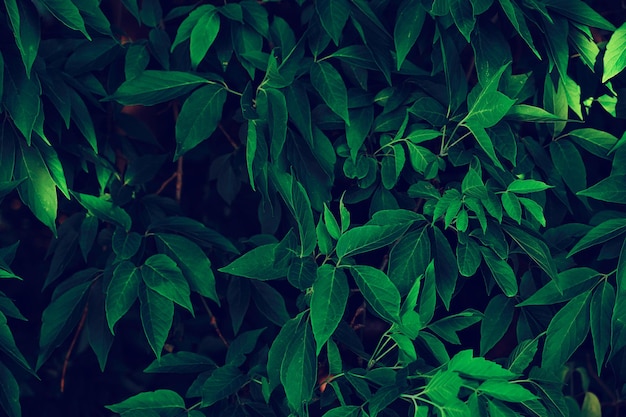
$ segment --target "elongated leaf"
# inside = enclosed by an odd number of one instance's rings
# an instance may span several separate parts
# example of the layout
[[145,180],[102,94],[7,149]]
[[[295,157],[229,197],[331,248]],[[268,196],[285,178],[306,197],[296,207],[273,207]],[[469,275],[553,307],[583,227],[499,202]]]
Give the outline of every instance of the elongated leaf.
[[210,261],[202,249],[192,241],[178,235],[163,233],[158,233],[156,236],[161,243],[165,253],[173,259],[182,272],[188,283],[191,290],[197,292],[203,296],[208,297],[219,304],[219,300],[215,286],[215,278],[212,270]]
[[257,308],[267,319],[279,326],[283,326],[290,318],[288,311],[287,311],[283,295],[270,285],[263,282],[253,281],[252,286],[255,291],[252,297]]
[[513,300],[499,293],[491,299],[486,307],[481,325],[480,332],[481,336],[480,341],[480,355],[483,356],[490,350],[500,341],[507,331],[513,319],[514,313],[514,304]]
[[431,252],[431,247],[426,228],[408,233],[394,246],[389,255],[389,262],[388,273],[389,277],[398,289],[401,295],[406,294],[420,275],[424,273],[430,260]]
[[287,268],[275,268],[276,258],[275,252],[278,244],[267,244],[255,248],[236,259],[228,265],[219,269],[222,272],[237,276],[262,280],[271,280],[285,277],[288,271]]
[[587,177],[585,165],[579,152],[571,142],[566,140],[552,141],[550,147],[550,152],[554,165],[566,184],[572,192],[576,193],[586,188],[587,184]]
[[123,228],[126,232],[130,231],[132,220],[125,210],[104,198],[99,198],[95,196],[81,193],[72,192],[72,194],[77,201],[91,213],[99,219],[115,224]]
[[20,395],[19,385],[10,370],[4,366],[4,364],[0,363],[0,381],[3,381],[0,385],[0,404],[8,417],[21,417],[21,407],[19,399]]
[[485,359],[481,357],[474,357],[471,348],[458,353],[452,358],[448,364],[448,370],[455,371],[461,374],[472,378],[484,380],[493,379],[498,379],[509,380],[514,378],[518,375],[494,362]]
[[400,295],[397,289],[393,284],[385,273],[378,269],[364,265],[358,265],[350,268],[351,274],[355,280],[363,296],[371,306],[380,316],[393,323],[400,322],[399,311],[400,313]]
[[312,85],[318,92],[324,101],[330,108],[335,113],[343,119],[348,126],[350,123],[348,109],[347,92],[345,84],[340,74],[332,65],[325,61],[320,61],[312,65],[310,75]]
[[87,39],[92,40],[86,30],[84,21],[78,8],[73,4],[71,0],[43,0],[42,3],[56,18],[69,28],[80,31]]
[[300,313],[299,315],[287,321],[283,326],[273,342],[268,353],[267,367],[267,371],[269,383],[269,388],[270,392],[276,387],[278,386],[281,380],[281,365],[285,357],[288,348],[295,334],[303,319],[303,313]]
[[425,20],[426,12],[423,8],[420,2],[409,0],[405,0],[398,9],[393,35],[396,52],[396,69],[400,69],[409,52],[415,43],[422,29]]
[[489,248],[481,247],[480,250],[484,260],[492,274],[494,279],[503,292],[508,297],[514,297],[518,291],[517,279],[513,270],[509,264],[501,259]]
[[140,310],[142,325],[145,335],[157,359],[161,359],[161,352],[166,341],[173,321],[174,305],[172,301],[153,290],[145,286],[141,285],[139,290]]
[[591,293],[583,293],[574,298],[556,313],[549,324],[542,359],[542,367],[552,369],[556,369],[567,361],[574,352],[582,343],[586,337],[589,331],[589,306],[591,297]]
[[537,338],[532,340],[524,340],[519,343],[510,355],[508,362],[508,369],[517,374],[521,373],[531,364],[538,349],[538,342]]
[[45,309],[42,316],[42,323],[39,343],[40,349],[37,361],[36,369],[39,369],[48,358],[54,349],[61,344],[79,320],[84,303],[86,293],[91,283],[86,282],[69,289],[54,299]]
[[613,175],[584,190],[577,192],[577,195],[594,198],[594,199],[609,202],[626,204],[626,190],[623,185],[626,183],[626,175]]
[[312,398],[313,390],[316,381],[317,371],[317,364],[315,343],[314,336],[308,321],[300,321],[299,325],[291,336],[292,340],[287,349],[281,365],[281,373],[280,378],[285,391],[289,407],[293,411],[299,412],[300,408]]
[[365,225],[351,229],[344,233],[337,242],[336,251],[338,257],[341,258],[377,249],[385,246],[391,243],[403,234],[407,229],[410,224],[398,224],[394,225],[383,226],[373,225]]
[[134,78],[126,81],[110,96],[107,99],[116,101],[124,105],[135,105],[139,104],[148,106],[172,100],[191,91],[199,85],[208,83],[206,79],[186,72],[172,71],[147,70]]
[[2,351],[17,364],[30,373],[34,374],[29,364],[17,346],[12,333],[7,323],[6,315],[0,312],[0,350]]
[[177,142],[176,157],[184,154],[212,135],[221,120],[222,115],[222,111],[227,95],[223,87],[214,84],[210,84],[202,87],[192,93],[187,99],[183,105],[176,123],[176,140]]
[[519,384],[495,379],[484,381],[478,388],[478,390],[485,394],[495,398],[510,402],[521,402],[533,400],[537,398],[533,393]]
[[518,244],[553,280],[557,280],[557,269],[552,256],[546,244],[540,239],[533,236],[519,228],[511,226],[503,226],[503,230],[513,238]]
[[106,408],[115,413],[121,414],[130,411],[134,411],[149,410],[153,409],[157,410],[172,409],[184,409],[185,405],[184,400],[176,392],[169,390],[162,389],[160,390],[142,392],[119,403],[112,405],[106,406]]
[[145,261],[141,268],[141,275],[147,287],[158,293],[162,296],[178,304],[193,313],[193,310],[190,299],[190,292],[189,285],[185,279],[181,271],[173,260],[165,254],[158,254],[150,257]]
[[28,146],[20,140],[20,152],[16,163],[15,172],[15,176],[19,178],[27,178],[18,187],[18,191],[21,199],[31,210],[36,217],[56,234],[57,199],[56,186],[45,164],[41,154],[35,146]]
[[211,375],[204,383],[202,387],[202,406],[205,407],[212,405],[222,399],[234,394],[244,385],[248,378],[236,367],[228,364],[215,370]]
[[626,67],[626,53],[623,47],[626,42],[626,24],[623,24],[614,32],[606,45],[606,50],[603,58],[604,70],[602,80],[604,83],[618,74]]
[[619,236],[626,232],[626,218],[618,218],[614,219],[610,219],[603,222],[593,228],[582,237],[570,251],[567,256],[569,257],[592,246],[600,244],[610,240]]
[[611,358],[621,349],[626,345],[626,293],[623,291],[616,293],[616,297],[611,320],[611,350],[609,358]]
[[350,5],[348,0],[321,0],[315,2],[316,10],[323,28],[328,34],[336,45],[339,45],[339,40],[350,13]]
[[514,193],[531,193],[543,191],[553,186],[548,185],[541,181],[528,179],[529,180],[516,179],[507,186],[507,191]]
[[447,239],[438,227],[433,228],[435,248],[434,265],[435,269],[436,285],[437,292],[442,300],[447,310],[449,308],[452,296],[456,287],[458,275],[457,262]]
[[347,278],[343,270],[332,267],[331,265],[325,264],[318,268],[317,277],[313,285],[313,294],[311,298],[311,324],[316,343],[316,354],[319,355],[322,347],[334,332],[343,316],[349,293],[349,288]]
[[459,272],[462,276],[469,277],[473,276],[478,269],[482,261],[482,259],[479,246],[474,239],[468,239],[468,241],[464,244],[460,242],[457,244],[456,253],[457,264]]
[[183,351],[163,355],[160,359],[154,361],[142,371],[146,373],[197,373],[216,368],[217,366],[213,360],[205,356],[190,352]]
[[612,311],[615,304],[615,290],[611,283],[604,281],[594,292],[591,300],[590,309],[590,325],[598,374],[600,376],[611,339],[611,321]]
[[35,11],[31,5],[27,3],[15,0],[5,0],[4,2],[10,25],[25,68],[27,77],[30,77],[32,67],[38,52],[40,41],[40,21]]
[[137,298],[138,291],[141,280],[141,271],[130,262],[124,261],[117,265],[114,271],[107,290],[106,300],[105,304],[107,321],[112,334],[114,334],[114,327],[117,321],[126,314]]
[[194,69],[198,66],[205,56],[218,34],[220,27],[220,17],[215,8],[200,17],[192,30],[190,36],[190,55],[192,67]]

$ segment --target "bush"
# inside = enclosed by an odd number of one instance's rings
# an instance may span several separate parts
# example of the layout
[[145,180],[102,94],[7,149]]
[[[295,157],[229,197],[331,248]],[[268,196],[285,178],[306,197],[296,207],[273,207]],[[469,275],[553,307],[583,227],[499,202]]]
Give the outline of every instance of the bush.
[[3,225],[0,278],[27,278],[22,282],[3,281],[0,302],[0,405],[9,416],[36,415],[153,417],[250,416],[582,416],[619,415],[626,398],[626,211],[626,141],[623,102],[626,34],[621,3],[577,0],[324,0],[212,2],[42,0],[38,2],[4,0],[0,58],[0,95],[3,115],[0,168]]

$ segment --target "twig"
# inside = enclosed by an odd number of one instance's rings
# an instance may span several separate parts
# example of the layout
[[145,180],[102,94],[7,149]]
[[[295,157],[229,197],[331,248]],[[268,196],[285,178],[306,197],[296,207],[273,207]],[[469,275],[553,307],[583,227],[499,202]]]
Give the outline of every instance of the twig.
[[86,303],[83,312],[82,316],[77,328],[74,336],[65,357],[63,365],[61,378],[60,385],[60,392],[64,392],[66,372],[69,365],[69,361],[73,350],[86,321],[88,310],[88,303]]
[[223,335],[217,323],[215,316],[212,312],[210,308],[204,298],[204,297],[200,296],[202,303],[210,318],[210,323],[213,328],[220,339],[227,348],[229,347],[229,343],[228,342]]
[[218,125],[218,127],[227,139],[228,141],[235,150],[239,149],[239,146],[233,139],[230,135],[225,129],[220,122]]
[[169,178],[162,183],[160,187],[155,193],[157,195],[164,191],[168,184],[176,178],[177,178],[177,172],[174,172]]
[[183,174],[183,158],[181,155],[178,159],[177,166],[177,170],[175,174],[176,180],[176,192],[175,197],[177,202],[180,203],[181,199],[182,192]]

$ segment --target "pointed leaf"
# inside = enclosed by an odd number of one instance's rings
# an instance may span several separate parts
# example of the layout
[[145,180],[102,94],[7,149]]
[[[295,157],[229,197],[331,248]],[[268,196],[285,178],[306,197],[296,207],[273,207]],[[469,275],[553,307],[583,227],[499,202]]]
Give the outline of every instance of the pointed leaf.
[[178,304],[193,313],[193,309],[190,299],[190,292],[189,285],[185,279],[181,271],[173,260],[165,254],[158,254],[149,257],[141,267],[141,275],[147,287],[158,293],[162,296]]
[[173,321],[174,310],[174,306],[173,302],[151,289],[145,286],[140,286],[139,292],[141,320],[145,335],[157,359],[161,359],[161,352],[166,341]]
[[124,105],[137,105],[137,104],[149,106],[164,102],[169,101],[187,93],[202,84],[209,82],[204,78],[186,72],[172,71],[147,70],[134,78],[123,82],[113,95],[108,97],[109,100],[115,100]]
[[325,264],[318,268],[317,277],[313,285],[313,293],[311,299],[311,324],[316,343],[318,356],[322,347],[334,332],[343,316],[345,310],[349,292],[349,288],[347,278],[343,270],[334,267],[328,264]]
[[113,272],[111,280],[108,287],[105,305],[107,321],[112,334],[114,334],[114,327],[117,321],[126,314],[137,298],[138,291],[141,280],[141,271],[130,262],[124,261],[117,265]]
[[236,393],[247,381],[248,377],[244,374],[235,366],[228,364],[224,366],[216,369],[204,383],[202,387],[202,407],[207,407],[213,405],[218,401]]
[[310,75],[311,79],[311,83],[331,110],[339,116],[349,125],[350,123],[348,111],[347,92],[345,84],[339,72],[329,63],[325,61],[320,61],[312,64]]
[[399,314],[400,310],[400,295],[397,289],[383,271],[366,265],[357,265],[350,268],[351,274],[355,280],[363,296],[371,306],[380,316],[393,323],[398,323],[400,320]]
[[350,5],[348,0],[320,0],[315,2],[315,7],[323,28],[328,34],[336,45],[339,45],[339,40],[350,13]]

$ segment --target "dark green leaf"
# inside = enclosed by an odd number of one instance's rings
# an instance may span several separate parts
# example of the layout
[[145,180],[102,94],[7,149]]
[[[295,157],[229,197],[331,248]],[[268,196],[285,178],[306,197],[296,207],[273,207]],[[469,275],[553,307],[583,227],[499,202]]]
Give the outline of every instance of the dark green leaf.
[[115,100],[124,105],[134,105],[139,104],[148,106],[172,100],[189,92],[201,84],[209,83],[206,79],[186,72],[171,71],[147,70],[134,78],[126,81],[107,99]]
[[483,380],[497,379],[510,380],[518,375],[504,368],[495,362],[489,361],[482,357],[474,357],[472,349],[468,349],[459,352],[452,358],[448,364],[448,370],[454,371],[471,378]]
[[405,295],[413,285],[416,280],[424,273],[431,257],[431,247],[426,228],[408,233],[395,245],[389,254],[388,276],[398,289],[401,295]]
[[91,38],[87,32],[85,26],[83,19],[78,8],[73,4],[71,0],[43,0],[42,3],[48,9],[52,15],[69,28],[82,32],[87,39],[91,40]]
[[517,383],[494,379],[490,379],[482,383],[477,389],[481,392],[494,398],[495,398],[510,402],[521,402],[533,400],[537,398],[532,392]]
[[204,383],[202,387],[202,406],[205,407],[212,405],[218,401],[236,393],[245,383],[247,381],[248,377],[244,374],[235,366],[227,364],[227,365],[216,369]]
[[103,197],[99,198],[95,196],[81,193],[72,192],[72,194],[80,204],[88,210],[88,211],[101,220],[115,224],[123,228],[126,232],[130,231],[132,220],[126,211],[120,207],[116,206],[113,202],[107,200]]
[[397,289],[386,274],[380,270],[367,265],[357,265],[350,268],[351,274],[355,280],[363,296],[371,306],[376,313],[390,322],[397,324],[400,320],[399,314],[400,310],[400,295]]
[[396,69],[400,69],[409,52],[415,43],[422,29],[425,20],[426,12],[423,8],[420,2],[409,0],[405,0],[400,5],[398,9],[393,35],[396,52]]
[[285,357],[290,344],[303,319],[304,312],[299,314],[299,315],[289,320],[285,323],[272,343],[268,353],[267,370],[270,392],[279,385],[281,376],[281,365]]
[[117,227],[112,237],[112,248],[117,257],[118,261],[129,259],[135,255],[139,249],[142,241],[142,236],[135,232],[127,232],[120,228]]
[[619,292],[617,292],[611,320],[611,350],[609,358],[613,358],[615,354],[626,345],[626,294],[623,290]]
[[174,309],[174,305],[172,301],[164,297],[155,291],[145,286],[141,285],[139,289],[140,310],[142,326],[149,344],[158,360],[161,358],[161,352],[166,341],[173,321]]
[[0,350],[5,353],[8,357],[27,371],[34,374],[29,364],[17,346],[12,333],[8,325],[6,316],[0,312]]
[[554,260],[547,245],[540,239],[531,235],[520,228],[507,225],[503,226],[503,230],[512,237],[519,246],[554,280],[556,280],[558,274]]
[[194,70],[198,66],[203,59],[219,33],[220,27],[220,18],[216,9],[214,9],[205,13],[199,18],[191,32],[190,37],[190,55],[192,67]]
[[589,308],[591,293],[584,293],[575,297],[556,313],[549,324],[542,358],[542,368],[557,369],[566,362],[585,339],[589,331]]
[[185,308],[193,314],[193,309],[190,299],[190,288],[181,271],[173,260],[165,254],[156,254],[148,258],[141,267],[141,273],[143,280],[148,288],[156,292],[167,299],[172,301]]
[[434,262],[436,281],[436,289],[443,302],[446,309],[448,309],[456,286],[458,275],[457,262],[448,241],[443,233],[438,227],[433,227],[435,250]]
[[321,0],[315,2],[315,7],[323,28],[328,34],[336,45],[339,45],[339,40],[350,13],[350,5],[348,0]]
[[30,3],[14,0],[5,0],[4,2],[8,18],[8,22],[10,25],[26,71],[26,75],[30,77],[33,64],[37,56],[40,42],[40,22],[39,17]]
[[508,362],[508,367],[513,373],[520,374],[528,367],[533,360],[538,348],[538,342],[537,338],[532,340],[524,340],[519,343],[510,355]]
[[584,190],[577,192],[577,195],[594,198],[594,199],[608,202],[626,204],[626,191],[623,186],[626,181],[626,175],[612,175],[607,178]]
[[467,242],[463,243],[459,242],[456,248],[456,256],[459,273],[463,276],[470,277],[474,275],[482,262],[482,259],[479,246],[474,239],[468,238]]
[[121,402],[113,405],[106,406],[106,408],[115,413],[121,414],[130,411],[150,410],[183,409],[185,408],[184,400],[175,392],[170,390],[160,389],[162,390],[151,391],[147,391],[140,393]]
[[317,348],[316,354],[319,355],[322,347],[334,332],[343,316],[349,293],[349,288],[347,278],[343,270],[334,267],[326,263],[317,269],[317,278],[313,285],[311,301],[311,309],[310,313],[312,330],[315,338]]
[[4,366],[4,364],[0,363],[0,381],[3,381],[0,385],[0,404],[8,417],[21,417],[21,407],[19,399],[20,395],[19,385],[10,370]]
[[252,284],[256,294],[252,297],[257,308],[267,319],[279,326],[282,326],[291,318],[286,308],[283,295],[267,283],[257,281],[253,281]]
[[514,313],[514,304],[513,300],[499,293],[491,299],[487,305],[481,325],[480,332],[481,336],[480,341],[480,355],[483,356],[493,348],[503,337],[507,331],[513,319]]
[[284,388],[289,406],[292,411],[299,412],[301,406],[311,400],[317,376],[317,364],[315,343],[314,336],[308,321],[301,320],[294,332],[290,336],[291,340],[283,358],[281,366],[280,379]]
[[154,361],[142,371],[146,373],[173,373],[177,374],[184,373],[197,373],[216,368],[217,366],[213,360],[205,356],[190,352],[182,351],[164,355],[159,359]]
[[285,277],[287,274],[287,268],[275,268],[276,258],[276,253],[277,244],[266,244],[253,249],[235,260],[226,266],[219,269],[222,272],[237,276],[262,280],[271,280]]
[[345,84],[340,74],[332,65],[325,61],[320,61],[312,64],[310,76],[311,78],[311,83],[318,92],[326,104],[330,107],[332,111],[343,119],[348,126],[350,122],[348,111],[347,92]]
[[614,287],[609,283],[605,281],[594,292],[591,300],[590,309],[590,325],[598,374],[600,376],[611,339],[611,317],[616,297]]
[[626,232],[626,218],[616,218],[607,220],[594,227],[585,234],[570,251],[567,256],[569,257],[592,246],[606,242],[619,236]]

